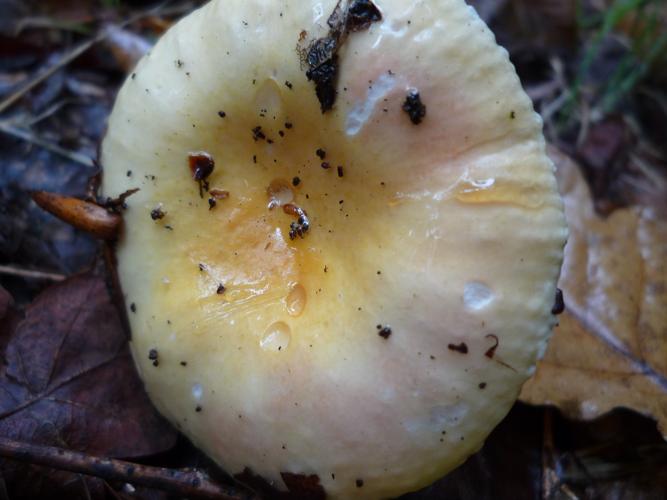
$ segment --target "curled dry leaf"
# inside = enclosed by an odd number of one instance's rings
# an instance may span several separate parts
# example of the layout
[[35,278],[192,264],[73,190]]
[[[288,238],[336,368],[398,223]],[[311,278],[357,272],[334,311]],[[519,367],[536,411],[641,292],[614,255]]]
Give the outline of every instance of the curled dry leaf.
[[525,384],[521,394],[521,400],[535,404],[554,404],[569,416],[590,419],[617,407],[627,407],[655,418],[663,435],[667,435],[667,227],[664,215],[650,207],[633,207],[617,210],[604,219],[595,214],[589,190],[576,164],[562,153],[552,148],[551,155],[558,167],[558,177],[570,230],[560,285],[564,292],[567,307],[544,358],[539,364],[535,376]]
[[75,198],[60,195],[43,191],[33,192],[32,198],[40,207],[73,226],[101,239],[108,240],[115,239],[122,223],[121,217],[94,203]]
[[[176,432],[156,413],[145,394],[135,370],[115,308],[110,301],[103,279],[90,275],[80,275],[53,286],[41,294],[26,311],[25,317],[10,334],[4,352],[5,363],[0,367],[0,435],[13,439],[39,444],[58,446],[101,456],[126,458],[150,455],[169,449],[175,444]],[[62,472],[56,478],[45,469],[2,466],[4,479],[10,487],[34,488],[48,476],[48,481],[64,485],[73,480]],[[9,302],[0,297],[0,302]]]

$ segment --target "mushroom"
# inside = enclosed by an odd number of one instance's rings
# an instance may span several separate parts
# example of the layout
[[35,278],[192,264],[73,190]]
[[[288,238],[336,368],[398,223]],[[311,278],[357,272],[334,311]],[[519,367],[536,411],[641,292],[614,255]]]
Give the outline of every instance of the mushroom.
[[[488,433],[505,416],[544,350],[556,318],[551,314],[567,230],[550,160],[546,155],[541,123],[507,56],[475,11],[461,0],[302,1],[214,0],[175,25],[140,62],[119,92],[102,148],[103,192],[107,197],[140,187],[128,201],[117,249],[118,271],[128,309],[133,355],[150,397],[160,412],[233,476],[250,470],[284,492],[295,474],[316,480],[330,498],[386,498],[424,487],[460,464],[480,447]],[[225,193],[210,211],[210,193]],[[154,207],[161,207],[164,218],[152,219]]]

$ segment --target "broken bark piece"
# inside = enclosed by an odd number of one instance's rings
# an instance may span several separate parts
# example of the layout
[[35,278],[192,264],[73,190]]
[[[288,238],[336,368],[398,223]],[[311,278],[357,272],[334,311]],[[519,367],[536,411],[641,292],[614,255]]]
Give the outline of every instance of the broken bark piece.
[[369,0],[354,0],[350,3],[339,1],[336,5],[327,22],[330,29],[327,35],[311,42],[309,46],[302,52],[302,60],[307,67],[306,75],[308,80],[314,82],[317,97],[320,103],[322,113],[332,109],[337,95],[336,87],[339,67],[338,52],[350,32],[361,31],[368,28],[370,24],[382,20],[382,14],[375,4]]

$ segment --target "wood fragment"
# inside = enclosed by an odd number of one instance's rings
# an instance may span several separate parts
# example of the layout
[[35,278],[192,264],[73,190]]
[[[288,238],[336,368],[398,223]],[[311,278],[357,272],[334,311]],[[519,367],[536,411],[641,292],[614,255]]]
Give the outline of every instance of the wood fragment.
[[96,43],[104,39],[109,34],[102,32],[93,38],[83,42],[63,56],[53,64],[31,79],[6,98],[0,104],[0,114],[20,99],[28,92],[42,82],[47,79],[60,69],[66,66],[72,61],[88,50]]
[[98,457],[75,451],[54,447],[37,445],[0,437],[0,456],[22,462],[75,472],[110,480],[134,484],[156,489],[174,494],[178,497],[191,497],[224,500],[249,500],[258,498],[253,494],[244,492],[236,488],[216,483],[199,470],[187,470],[148,466],[115,459]]
[[32,279],[54,281],[63,281],[68,276],[61,274],[35,270],[26,269],[5,265],[0,265],[0,275],[7,275],[16,276],[28,279]]
[[95,162],[89,157],[75,151],[71,151],[40,137],[31,131],[16,127],[3,121],[0,121],[0,132],[4,133],[23,140],[29,143],[40,147],[50,151],[81,165],[88,167],[93,167]]
[[32,194],[33,200],[43,209],[67,223],[92,235],[97,238],[105,240],[112,240],[117,237],[123,220],[119,215],[111,213],[104,208],[94,203],[49,192],[37,191]]
[[[96,44],[106,39],[112,34],[112,30],[103,29],[92,38],[81,43],[62,56],[56,62],[40,72],[11,94],[0,102],[0,113],[11,107],[32,89],[50,77],[59,70],[67,66],[73,61],[83,54]],[[168,11],[164,7],[166,2],[162,2],[156,6],[135,15],[116,25],[115,29],[121,29],[135,22],[144,18],[159,14],[163,14]]]
[[543,441],[541,458],[542,472],[542,496],[543,500],[547,500],[553,497],[559,483],[559,479],[556,469],[555,451],[553,431],[553,409],[549,408],[545,408],[543,420]]

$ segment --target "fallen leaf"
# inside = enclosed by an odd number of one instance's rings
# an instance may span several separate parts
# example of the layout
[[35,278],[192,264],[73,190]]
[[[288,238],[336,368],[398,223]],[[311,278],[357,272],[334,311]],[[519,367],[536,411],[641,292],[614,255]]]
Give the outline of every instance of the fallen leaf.
[[636,140],[622,116],[613,116],[592,125],[588,131],[584,140],[577,150],[575,158],[583,168],[593,195],[596,210],[601,214],[609,214],[615,209],[629,204],[628,196],[631,191],[625,183],[621,182],[621,177],[628,167],[628,160]]
[[11,332],[14,330],[20,319],[20,316],[16,310],[12,296],[0,285],[0,352],[4,351],[9,340]]
[[[176,442],[176,433],[154,410],[136,373],[116,310],[111,302],[103,279],[92,274],[83,274],[52,286],[36,298],[9,339],[4,353],[5,363],[0,370],[0,435],[18,440],[47,445],[53,445],[101,456],[127,458],[151,455],[170,449]],[[2,463],[5,482],[25,485],[29,477],[31,482],[54,481],[54,476],[48,470]],[[56,482],[63,487],[76,480],[77,475],[58,473]]]
[[[667,150],[663,153],[657,145],[666,143],[658,138],[651,143],[648,139],[655,128],[662,134],[664,127],[650,127],[647,120],[640,130],[632,125],[632,120],[620,115],[614,115],[590,125],[580,144],[576,148],[573,158],[578,162],[591,189],[596,211],[602,215],[607,215],[618,208],[638,205],[652,207],[659,211],[667,212]],[[659,106],[651,106],[662,114],[654,117],[662,123],[667,116]]]
[[565,296],[566,308],[544,358],[538,365],[537,373],[524,386],[520,398],[527,403],[556,405],[567,415],[577,418],[591,419],[617,407],[630,408],[656,419],[663,435],[667,435],[667,227],[664,216],[651,206],[636,206],[617,210],[604,219],[595,213],[590,193],[577,164],[553,148],[550,153],[557,165],[557,174],[570,230],[560,284]]

